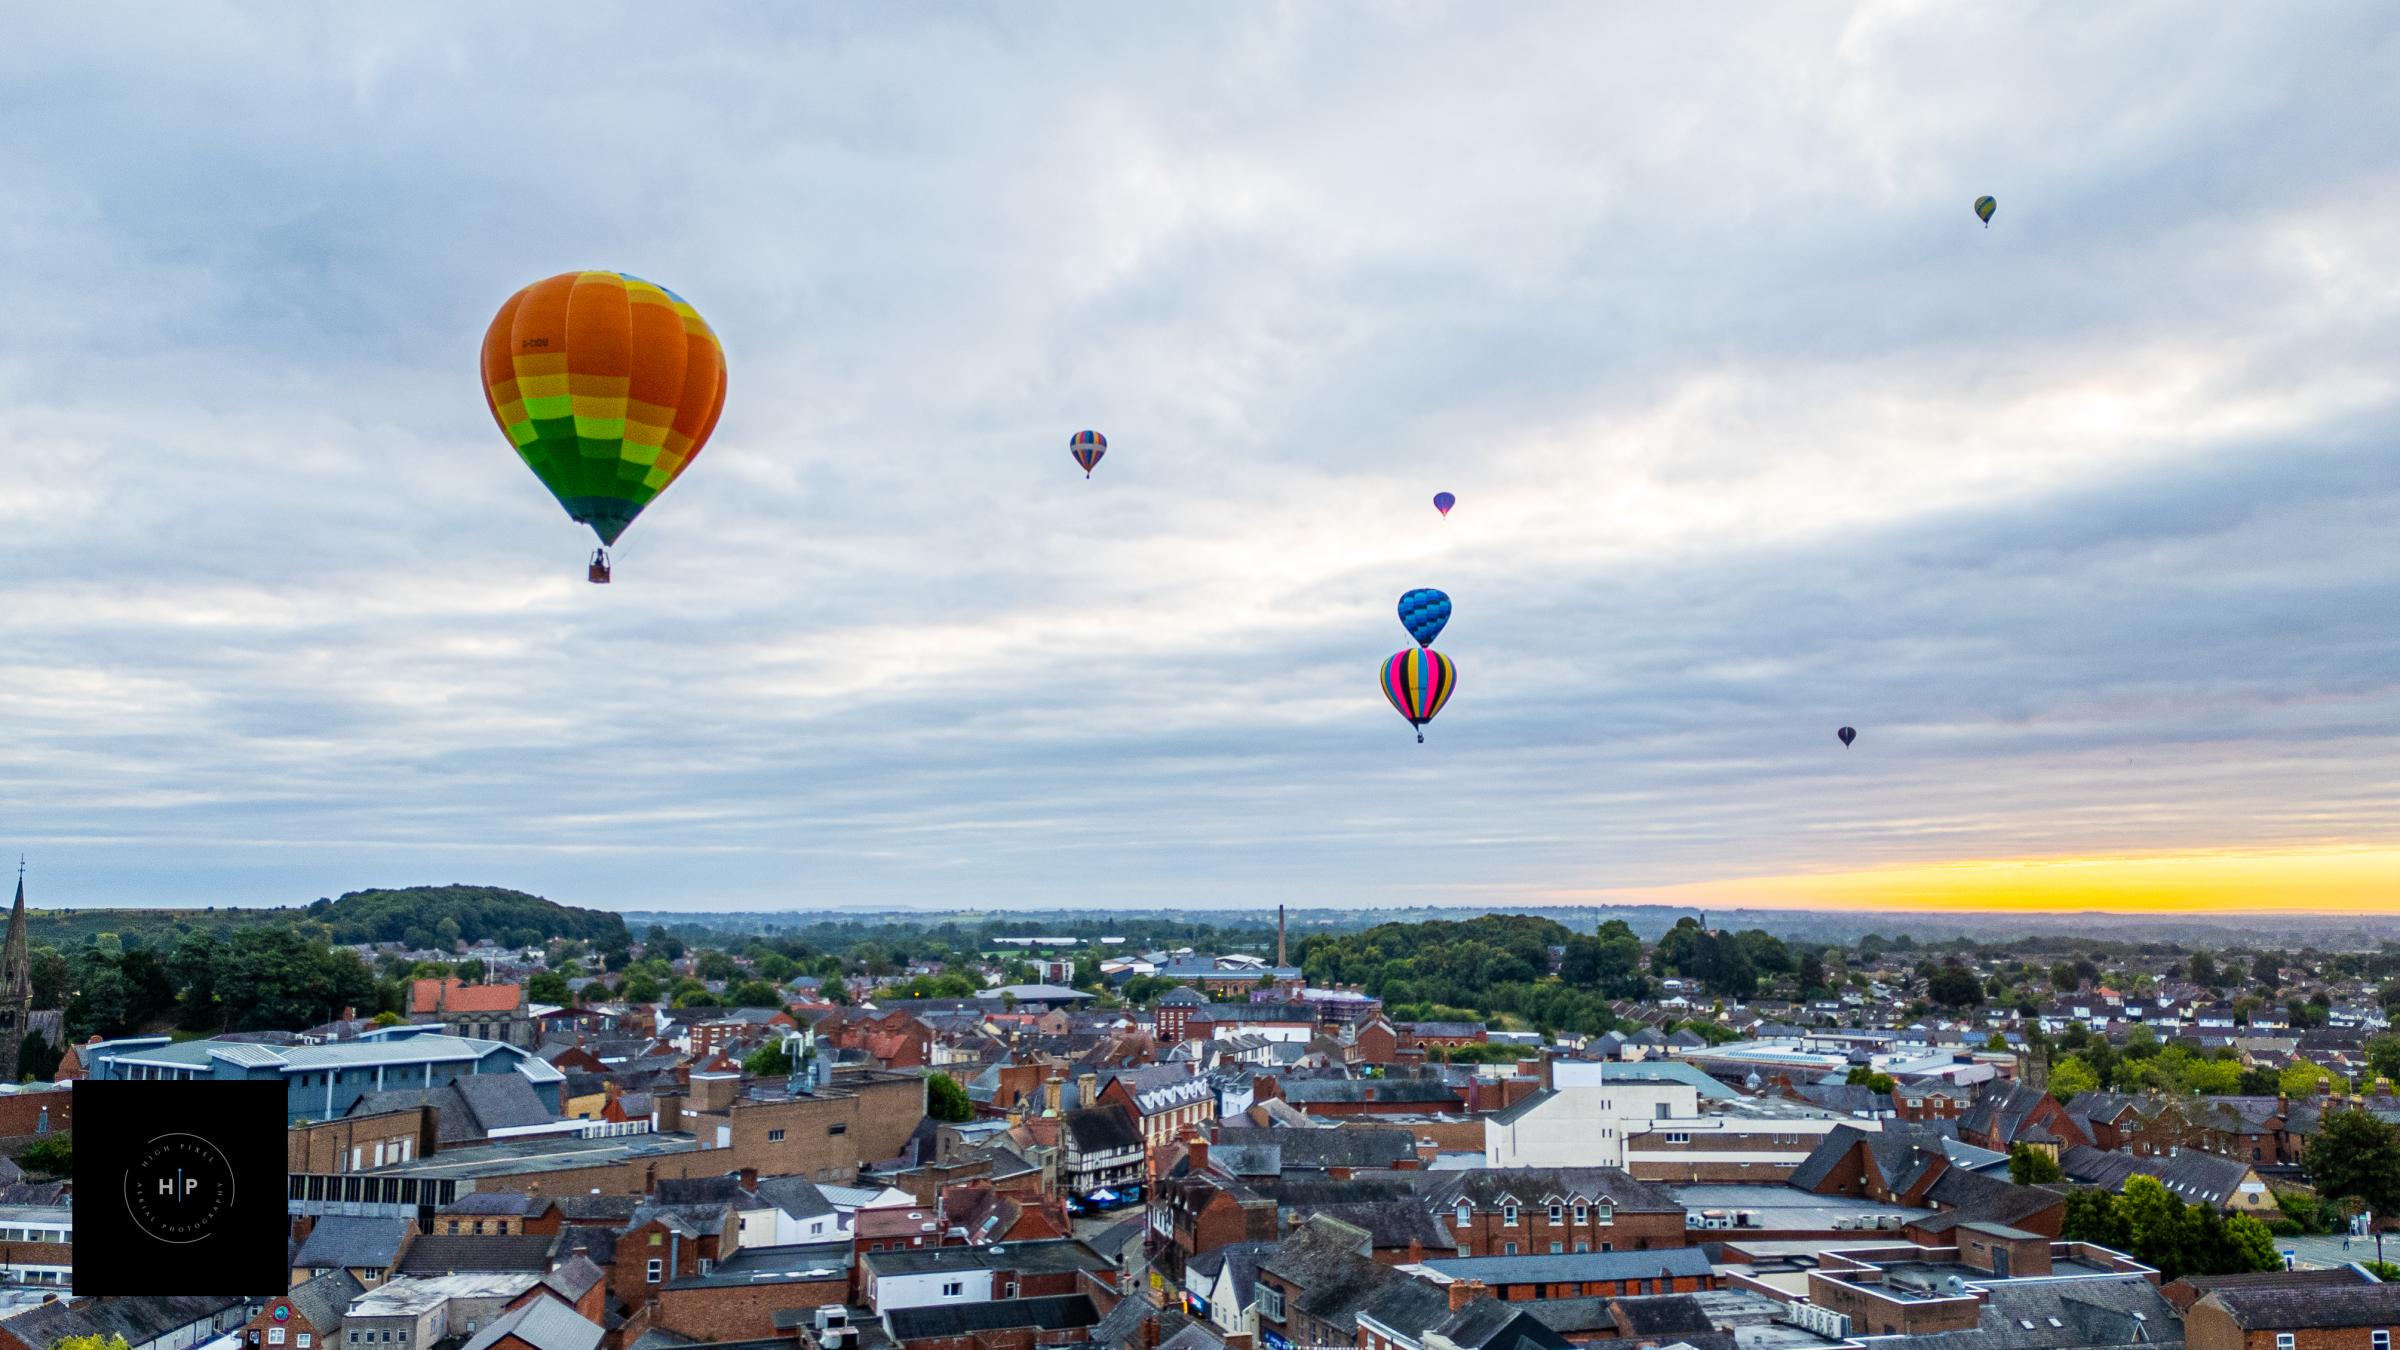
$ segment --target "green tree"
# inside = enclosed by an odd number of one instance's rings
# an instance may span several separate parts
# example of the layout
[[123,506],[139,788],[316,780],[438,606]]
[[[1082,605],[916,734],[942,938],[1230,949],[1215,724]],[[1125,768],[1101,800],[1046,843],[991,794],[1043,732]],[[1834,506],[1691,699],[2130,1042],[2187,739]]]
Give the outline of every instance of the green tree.
[[2252,966],[2252,978],[2270,995],[2277,991],[2281,983],[2281,961],[2278,953],[2261,952],[2255,957]]
[[2385,1032],[2369,1038],[2364,1043],[2364,1053],[2370,1073],[2374,1076],[2400,1083],[2400,1034]]
[[646,972],[628,973],[620,991],[621,997],[629,1002],[642,1003],[655,1003],[662,999],[664,992],[656,978]]
[[2226,1236],[2231,1247],[2246,1264],[2239,1268],[2257,1271],[2281,1270],[2283,1263],[2273,1234],[2263,1223],[2247,1215],[2235,1215],[2226,1222]]
[[2332,1075],[2326,1070],[2304,1059],[2295,1059],[2284,1067],[2279,1076],[2279,1089],[2282,1094],[2294,1097],[2314,1095],[2325,1085],[2332,1082]]
[[2060,1059],[2051,1068],[2048,1083],[2048,1092],[2062,1100],[2101,1089],[2101,1081],[2091,1064],[2081,1056],[2071,1054]]
[[739,1008],[782,1008],[783,999],[775,986],[763,980],[751,979],[734,986],[726,995],[728,1006]]
[[46,1082],[53,1081],[64,1054],[39,1032],[27,1032],[21,1040],[19,1052],[19,1070],[25,1082]]
[[2010,1147],[2010,1175],[2012,1182],[2021,1185],[2037,1185],[2061,1181],[2063,1175],[2058,1164],[2047,1152],[2021,1143]]
[[2321,1195],[2335,1199],[2357,1197],[2378,1215],[2400,1211],[2400,1132],[2363,1110],[2345,1110],[2326,1114],[2304,1157],[2310,1181]]
[[787,1077],[792,1073],[793,1062],[784,1042],[776,1041],[762,1046],[745,1057],[742,1062],[744,1070],[754,1077],[763,1078]]
[[973,1118],[974,1110],[972,1102],[961,1085],[947,1074],[936,1071],[928,1074],[927,1111],[934,1120],[948,1122],[963,1122]]
[[40,1138],[20,1151],[15,1161],[28,1172],[57,1177],[66,1177],[72,1173],[72,1153],[71,1132],[62,1132]]
[[484,981],[488,972],[487,964],[479,958],[469,958],[456,964],[456,975],[463,983],[478,984]]
[[113,1333],[104,1339],[96,1334],[63,1337],[55,1343],[53,1350],[130,1350],[125,1337],[119,1333]]
[[1934,971],[1928,979],[1928,995],[1937,1003],[1947,1007],[1962,1008],[1977,1005],[1982,1001],[1983,989],[1980,981],[1969,971],[1958,965],[1945,965]]
[[1891,1076],[1876,1072],[1863,1064],[1852,1068],[1846,1077],[1846,1082],[1851,1085],[1865,1086],[1876,1092],[1889,1094],[1897,1085]]
[[574,1001],[566,976],[558,972],[546,970],[533,974],[526,982],[526,996],[529,1001],[565,1007]]
[[2220,987],[2223,982],[2213,957],[2205,952],[2193,953],[2189,960],[2189,971],[2192,982],[2205,987],[2214,988]]
[[436,923],[433,930],[436,940],[434,945],[445,951],[455,950],[463,935],[463,928],[456,917],[446,915]]

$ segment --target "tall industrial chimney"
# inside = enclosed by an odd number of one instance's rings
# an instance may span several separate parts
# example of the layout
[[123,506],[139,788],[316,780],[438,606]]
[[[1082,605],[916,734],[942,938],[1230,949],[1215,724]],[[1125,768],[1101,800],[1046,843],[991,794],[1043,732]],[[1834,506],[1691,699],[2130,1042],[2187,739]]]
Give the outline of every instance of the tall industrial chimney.
[[1287,963],[1285,932],[1285,905],[1278,903],[1278,919],[1276,963],[1279,968]]

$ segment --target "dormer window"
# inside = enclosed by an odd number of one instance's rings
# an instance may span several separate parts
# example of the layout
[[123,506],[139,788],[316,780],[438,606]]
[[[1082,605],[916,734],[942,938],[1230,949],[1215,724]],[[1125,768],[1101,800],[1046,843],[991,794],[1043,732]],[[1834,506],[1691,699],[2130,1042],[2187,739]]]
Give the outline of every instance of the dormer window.
[[1461,1200],[1456,1209],[1456,1226],[1463,1229],[1471,1226],[1472,1220],[1472,1209],[1470,1203]]
[[1564,1217],[1564,1210],[1562,1205],[1554,1203],[1548,1206],[1548,1221],[1554,1225],[1561,1223]]
[[1503,1210],[1504,1226],[1515,1226],[1518,1221],[1518,1207],[1513,1203],[1504,1206]]
[[1589,1210],[1587,1205],[1579,1203],[1574,1207],[1574,1222],[1579,1225],[1588,1222]]

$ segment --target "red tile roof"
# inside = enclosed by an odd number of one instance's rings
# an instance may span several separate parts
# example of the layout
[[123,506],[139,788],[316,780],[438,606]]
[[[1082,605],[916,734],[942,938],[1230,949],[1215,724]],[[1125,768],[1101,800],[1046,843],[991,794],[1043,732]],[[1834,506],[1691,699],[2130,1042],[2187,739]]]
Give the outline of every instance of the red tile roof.
[[454,978],[426,978],[413,981],[411,993],[411,1013],[420,1015],[440,1012],[463,1013],[507,1013],[516,1011],[521,1001],[521,991],[517,984],[467,984]]

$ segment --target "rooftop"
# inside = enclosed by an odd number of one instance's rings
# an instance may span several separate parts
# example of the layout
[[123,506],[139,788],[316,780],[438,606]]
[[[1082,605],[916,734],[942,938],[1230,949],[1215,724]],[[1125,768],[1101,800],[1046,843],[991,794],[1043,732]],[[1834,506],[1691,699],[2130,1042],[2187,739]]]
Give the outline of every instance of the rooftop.
[[678,1289],[745,1287],[768,1284],[846,1280],[853,1254],[852,1244],[840,1242],[764,1247],[744,1247],[716,1262],[708,1274],[675,1279],[668,1287]]
[[697,1150],[698,1139],[687,1133],[657,1133],[584,1139],[557,1137],[487,1144],[475,1147],[443,1150],[433,1156],[385,1166],[378,1174],[466,1180],[596,1166],[633,1159]]

